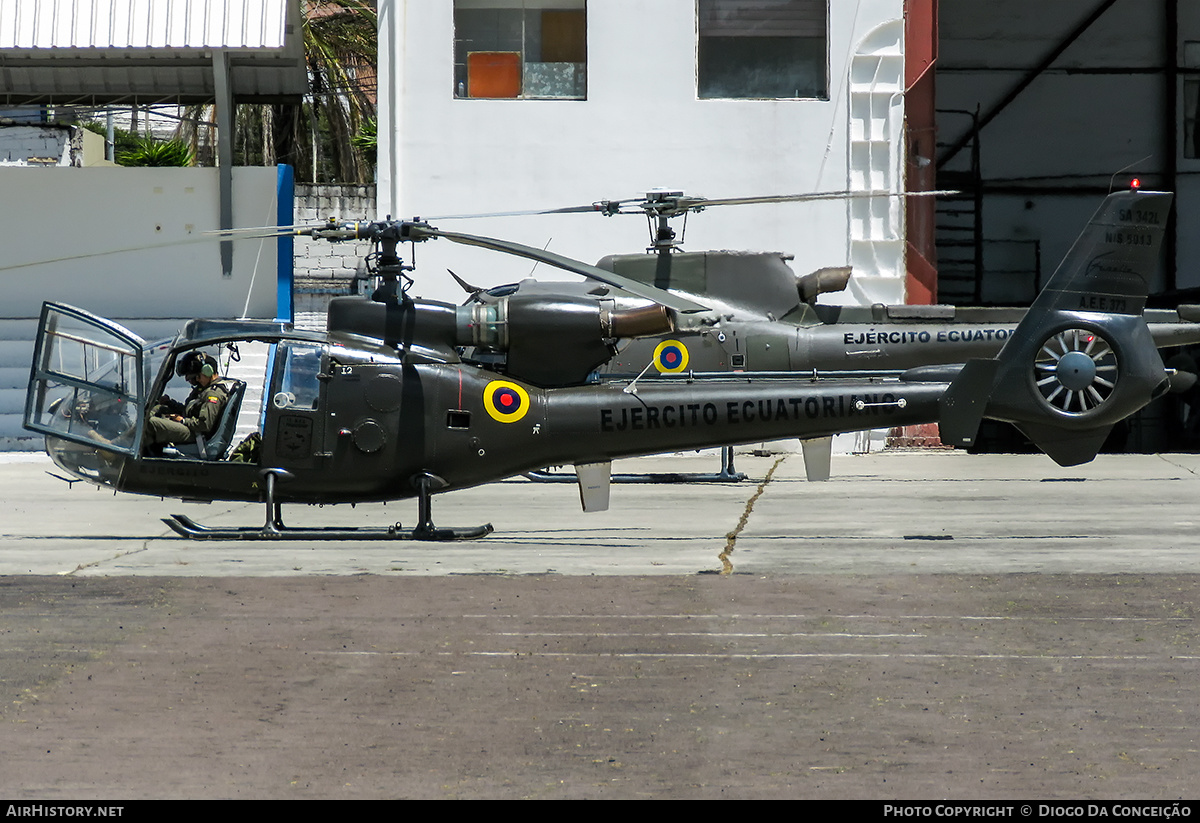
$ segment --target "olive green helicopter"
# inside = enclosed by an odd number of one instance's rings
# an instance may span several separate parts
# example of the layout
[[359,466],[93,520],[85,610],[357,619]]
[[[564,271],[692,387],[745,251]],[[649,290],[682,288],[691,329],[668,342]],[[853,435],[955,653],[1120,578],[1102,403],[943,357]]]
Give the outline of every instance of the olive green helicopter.
[[[172,340],[150,343],[117,324],[63,303],[43,306],[25,410],[25,427],[45,435],[47,451],[58,466],[73,476],[122,491],[188,499],[262,501],[267,509],[263,526],[215,529],[178,514],[165,520],[178,534],[195,539],[461,540],[485,536],[492,525],[450,529],[433,524],[432,496],[558,465],[574,465],[584,511],[607,509],[613,458],[790,438],[811,439],[870,428],[939,422],[943,442],[969,447],[983,418],[1012,422],[1061,466],[1091,461],[1112,427],[1168,390],[1174,373],[1163,365],[1151,327],[1143,313],[1173,195],[1133,189],[1109,194],[1028,312],[991,349],[947,363],[944,358],[889,359],[885,370],[760,362],[748,339],[740,362],[717,360],[721,368],[657,369],[653,378],[623,370],[621,341],[652,341],[656,360],[673,365],[665,340],[719,340],[724,319],[711,295],[691,295],[621,273],[619,264],[595,266],[517,243],[438,229],[425,220],[336,221],[292,232],[330,240],[367,239],[375,245],[373,268],[381,283],[371,296],[332,299],[324,332],[302,331],[283,321],[193,320]],[[409,296],[412,269],[399,256],[400,244],[435,240],[471,245],[552,265],[600,284],[582,293],[533,289],[496,290],[460,305]],[[218,422],[193,442],[155,449],[146,435],[148,418],[188,354],[199,351],[262,364],[256,376],[233,379]],[[417,498],[417,524],[350,528],[295,528],[283,524],[282,503],[352,503]],[[815,307],[802,300],[801,316]]]
[[[916,366],[963,363],[970,359],[995,357],[1025,314],[1025,308],[939,305],[836,305],[818,302],[818,297],[846,290],[853,277],[851,266],[829,266],[800,274],[791,269],[791,256],[782,252],[683,251],[688,216],[718,207],[838,200],[940,197],[959,192],[935,191],[890,194],[875,192],[829,192],[709,199],[674,190],[656,189],[634,198],[549,209],[429,218],[437,220],[559,214],[644,215],[650,239],[644,253],[608,255],[596,266],[631,280],[706,304],[710,311],[683,315],[669,333],[621,340],[616,355],[598,369],[603,376],[644,380],[690,374],[805,372],[830,376],[849,371],[896,375]],[[615,298],[619,305],[638,305],[635,299],[602,283],[559,282],[530,278],[484,290],[449,272],[475,303],[494,303],[515,295],[589,295]],[[1143,312],[1159,349],[1200,344],[1200,306],[1181,305],[1174,309],[1147,309]],[[746,479],[733,465],[733,449],[725,447],[720,471],[700,474],[613,475],[613,482],[726,482]],[[824,480],[830,476],[831,443],[828,437],[801,441],[808,480]],[[1172,375],[1172,391],[1185,391],[1197,380],[1192,370]],[[574,481],[572,474],[537,470],[526,475],[534,480]],[[1129,186],[1141,187],[1135,177]]]

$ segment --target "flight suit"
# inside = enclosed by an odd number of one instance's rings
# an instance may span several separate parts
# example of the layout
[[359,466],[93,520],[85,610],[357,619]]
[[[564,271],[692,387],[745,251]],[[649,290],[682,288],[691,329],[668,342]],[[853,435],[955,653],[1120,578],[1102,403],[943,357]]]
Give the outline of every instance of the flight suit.
[[234,383],[230,380],[221,377],[205,388],[195,387],[184,404],[183,421],[177,422],[164,416],[170,412],[160,403],[151,409],[151,415],[147,421],[145,439],[146,445],[193,443],[198,433],[207,437],[213,432],[229,399]]

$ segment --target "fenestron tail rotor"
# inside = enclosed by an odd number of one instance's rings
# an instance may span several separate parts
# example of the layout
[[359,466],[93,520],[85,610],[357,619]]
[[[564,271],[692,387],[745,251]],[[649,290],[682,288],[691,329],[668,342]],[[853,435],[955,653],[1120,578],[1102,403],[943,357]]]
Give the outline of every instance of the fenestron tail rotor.
[[1113,346],[1094,330],[1069,327],[1045,339],[1039,350],[1033,366],[1035,383],[1044,402],[1056,410],[1073,415],[1083,415],[1098,409],[1115,391],[1119,370],[1119,364]]

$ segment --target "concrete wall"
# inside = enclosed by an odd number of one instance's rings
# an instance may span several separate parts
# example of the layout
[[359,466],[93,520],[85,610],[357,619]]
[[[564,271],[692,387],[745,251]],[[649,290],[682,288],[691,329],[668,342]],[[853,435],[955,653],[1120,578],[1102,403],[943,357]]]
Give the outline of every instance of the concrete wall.
[[104,137],[86,129],[70,126],[8,122],[0,118],[0,166],[70,166],[79,167],[99,165],[110,166],[116,165],[106,159],[106,143]]
[[[295,220],[297,225],[307,225],[319,223],[331,217],[341,220],[375,220],[376,202],[375,185],[316,185],[296,184],[294,198]],[[362,270],[363,259],[370,250],[370,244],[358,240],[335,243],[303,237],[294,239],[294,271],[297,279],[346,277]]]
[[[899,30],[903,0],[869,0],[829,3],[829,99],[755,100],[700,100],[696,94],[697,28],[695,0],[592,0],[587,6],[587,100],[490,100],[455,98],[453,0],[380,0],[380,211],[405,216],[420,215],[445,228],[506,238],[593,263],[606,254],[643,251],[649,239],[643,217],[591,214],[450,221],[439,216],[556,207],[635,197],[654,187],[678,188],[707,198],[839,190],[864,182],[852,167],[849,68],[856,54],[882,47],[872,34],[887,26]],[[689,217],[685,247],[773,250],[795,253],[797,270],[850,263],[852,219],[845,201],[716,209]],[[417,294],[455,300],[461,292],[443,272],[448,267],[471,282],[487,286],[529,277],[531,263],[434,241],[418,248]],[[871,281],[879,272],[861,269],[847,301],[903,300],[903,265],[893,253],[887,278]],[[895,122],[903,98],[892,90],[883,98],[878,120]],[[539,266],[537,277],[563,278]],[[903,188],[902,173],[887,184]],[[890,151],[902,158],[898,137]]]
[[[222,273],[218,241],[203,234],[218,227],[217,169],[49,168],[0,167],[0,269],[5,291],[0,306],[0,449],[39,449],[42,443],[20,427],[32,353],[32,343],[43,300],[65,302],[117,320],[149,340],[173,335],[187,318],[199,317],[276,316],[276,240],[247,240],[234,243],[233,273],[228,279]],[[275,223],[277,170],[273,168],[234,169],[234,222],[240,226],[261,226]]]
[[[0,307],[0,318],[38,317],[43,300],[67,302],[115,319],[194,317],[274,316],[277,272],[275,240],[247,240],[234,243],[233,274],[228,279],[222,274],[218,241],[204,233],[218,229],[217,169],[213,168],[0,168],[0,244],[4,251],[5,299]],[[238,168],[234,174],[234,224],[240,226],[263,226],[275,223],[275,168]]]

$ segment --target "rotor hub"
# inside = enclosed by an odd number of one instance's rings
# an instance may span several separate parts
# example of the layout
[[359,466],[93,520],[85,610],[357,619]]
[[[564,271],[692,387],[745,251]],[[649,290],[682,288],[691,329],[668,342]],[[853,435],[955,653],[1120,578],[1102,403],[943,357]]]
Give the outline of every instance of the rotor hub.
[[1091,385],[1096,375],[1096,363],[1091,357],[1080,351],[1072,351],[1063,355],[1059,360],[1057,365],[1056,376],[1059,382],[1067,389],[1073,391],[1081,391]]

